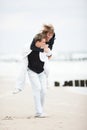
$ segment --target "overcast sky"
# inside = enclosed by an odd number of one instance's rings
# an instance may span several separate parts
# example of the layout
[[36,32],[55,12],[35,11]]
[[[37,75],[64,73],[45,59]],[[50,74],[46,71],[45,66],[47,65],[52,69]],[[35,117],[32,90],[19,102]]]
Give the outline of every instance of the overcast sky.
[[87,0],[39,0],[0,0],[0,54],[19,54],[24,45],[27,43],[31,44],[33,37],[36,33],[38,33],[44,23],[50,24],[49,23],[53,24],[55,28],[56,38],[53,50],[56,53],[64,51],[66,52],[75,51],[85,51],[87,52],[87,6]]

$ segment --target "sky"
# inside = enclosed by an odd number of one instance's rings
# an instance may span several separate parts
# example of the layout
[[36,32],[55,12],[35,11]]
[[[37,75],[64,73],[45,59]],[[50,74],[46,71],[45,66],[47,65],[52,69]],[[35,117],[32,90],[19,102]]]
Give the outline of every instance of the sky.
[[0,0],[0,55],[5,54],[16,54],[16,55],[21,53],[21,51],[26,43],[30,43],[28,44],[30,45],[35,34],[39,32],[41,29],[43,24],[53,24],[55,31],[56,37],[55,42],[53,48],[53,52],[57,54],[59,52],[87,52],[87,35],[86,37],[87,31],[87,1],[85,0],[42,0]]

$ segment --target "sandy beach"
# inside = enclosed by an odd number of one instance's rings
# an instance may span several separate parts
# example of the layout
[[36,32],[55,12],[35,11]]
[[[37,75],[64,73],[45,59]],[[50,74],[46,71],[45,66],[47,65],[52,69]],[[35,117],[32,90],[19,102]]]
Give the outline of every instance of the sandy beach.
[[[7,64],[9,63],[3,64],[4,63],[0,64],[0,68],[3,67],[5,67],[3,71],[3,69],[0,69],[0,111],[0,130],[39,130],[37,129],[46,130],[87,130],[87,87],[78,87],[80,88],[74,87],[55,87],[53,86],[49,87],[48,92],[47,90],[46,100],[44,108],[48,116],[45,118],[34,118],[35,111],[34,108],[34,103],[32,94],[32,90],[30,84],[26,82],[25,89],[21,92],[18,94],[14,94],[12,93],[14,89],[15,85],[15,81],[17,76],[17,67],[14,63],[12,64]],[[7,65],[7,69],[6,67]],[[9,70],[9,74],[8,72]]]

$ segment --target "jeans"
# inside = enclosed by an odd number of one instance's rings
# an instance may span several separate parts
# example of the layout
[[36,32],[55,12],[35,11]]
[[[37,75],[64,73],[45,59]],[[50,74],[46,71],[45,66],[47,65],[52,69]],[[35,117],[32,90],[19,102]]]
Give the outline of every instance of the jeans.
[[45,97],[46,92],[47,88],[47,84],[46,75],[44,72],[44,70],[42,73],[38,74],[29,69],[28,72],[29,77],[33,92],[34,99],[35,105],[36,114],[42,114],[43,112],[43,108]]

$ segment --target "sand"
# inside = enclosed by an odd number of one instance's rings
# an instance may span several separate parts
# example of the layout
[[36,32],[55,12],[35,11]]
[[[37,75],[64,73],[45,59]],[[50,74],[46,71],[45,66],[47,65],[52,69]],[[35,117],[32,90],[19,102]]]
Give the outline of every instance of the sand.
[[33,99],[32,90],[30,84],[26,83],[24,90],[18,94],[14,94],[12,93],[14,89],[15,85],[15,74],[13,73],[12,75],[9,73],[5,71],[5,73],[0,73],[0,130],[87,130],[87,93],[82,92],[78,90],[82,90],[81,89],[85,91],[86,90],[87,92],[87,87],[81,88],[79,87],[77,91],[77,87],[73,89],[68,87],[58,87],[50,86],[47,92],[45,104],[44,109],[48,116],[45,118],[34,118],[35,111],[34,107],[34,103]]

